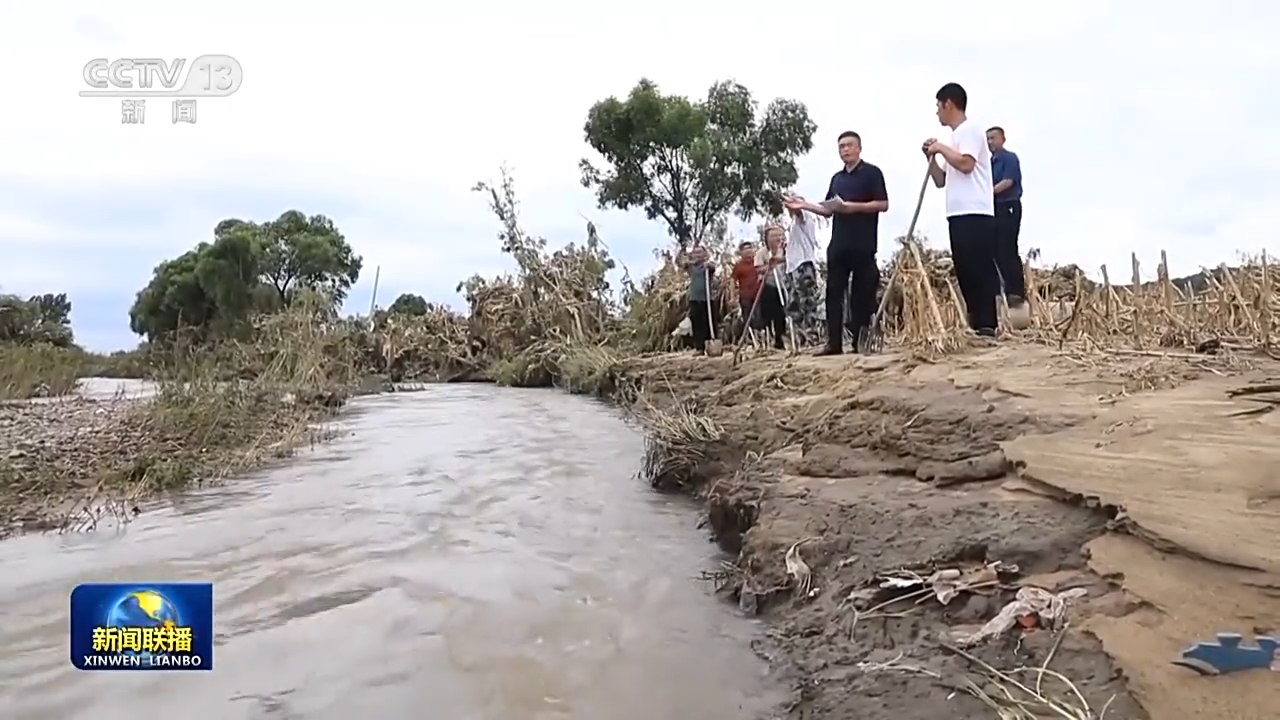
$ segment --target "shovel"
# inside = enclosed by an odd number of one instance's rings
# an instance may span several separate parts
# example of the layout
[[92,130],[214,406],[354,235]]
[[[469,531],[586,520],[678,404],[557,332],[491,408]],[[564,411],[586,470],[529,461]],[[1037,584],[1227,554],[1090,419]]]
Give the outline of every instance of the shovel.
[[[856,342],[857,351],[862,354],[876,354],[882,352],[884,344],[882,322],[889,298],[897,280],[899,269],[896,265],[884,291],[875,314],[868,325],[860,329]],[[916,206],[907,233],[907,242],[913,242],[914,233],[930,179],[930,174],[927,170],[919,192]],[[931,170],[933,161],[929,159],[929,165]]]
[[741,345],[743,340],[747,335],[751,335],[754,344],[755,335],[750,323],[755,316],[762,296],[763,287],[759,286],[755,295],[750,311],[744,319],[742,334],[739,337],[736,344]]
[[1005,298],[1005,305],[1007,310],[1010,327],[1015,330],[1024,330],[1032,325],[1029,304],[1024,297],[1021,305],[1015,306],[1008,302],[1007,287],[1003,274],[998,263],[994,263],[1001,290],[1001,296]]
[[712,300],[711,295],[711,285],[710,270],[708,266],[704,271],[706,275],[707,300],[708,329],[710,336],[705,345],[705,354],[709,357],[720,357],[723,353],[723,344],[721,340],[716,337],[716,330],[711,305]]

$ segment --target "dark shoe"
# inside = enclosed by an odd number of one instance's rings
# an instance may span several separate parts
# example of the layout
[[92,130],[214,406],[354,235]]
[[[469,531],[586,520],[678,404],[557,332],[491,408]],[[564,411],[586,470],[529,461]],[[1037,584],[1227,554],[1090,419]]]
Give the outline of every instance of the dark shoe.
[[835,347],[828,345],[814,353],[814,357],[834,356],[843,354],[843,349],[839,347]]
[[977,335],[984,337],[993,338],[997,337],[997,330],[994,328],[980,328],[976,330]]
[[785,344],[781,339],[774,341],[773,348],[776,350],[785,350]]

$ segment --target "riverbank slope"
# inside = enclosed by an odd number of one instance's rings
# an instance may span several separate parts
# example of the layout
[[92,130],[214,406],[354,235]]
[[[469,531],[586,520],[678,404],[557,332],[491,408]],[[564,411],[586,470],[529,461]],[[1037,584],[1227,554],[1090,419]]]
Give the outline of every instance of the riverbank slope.
[[[1009,678],[1020,679],[1047,700],[1116,718],[1263,720],[1280,704],[1280,683],[1266,670],[1205,678],[1169,662],[1184,648],[1220,632],[1265,633],[1280,625],[1280,485],[1271,469],[1280,466],[1271,393],[1238,394],[1280,380],[1280,363],[1264,358],[1130,351],[1082,353],[1010,341],[931,361],[896,354],[826,358],[766,356],[741,360],[670,355],[633,360],[620,375],[620,390],[654,430],[645,469],[656,486],[697,492],[707,498],[708,522],[720,544],[739,558],[720,580],[744,611],[763,613],[771,628],[758,647],[795,686],[789,718],[989,718],[1006,689],[1035,705]],[[1066,595],[1065,632],[1025,619],[1002,635],[954,650],[1027,585]],[[943,568],[961,570],[960,591],[952,598],[918,581]],[[1078,699],[1064,680],[1016,668],[1058,672],[1078,689]]]

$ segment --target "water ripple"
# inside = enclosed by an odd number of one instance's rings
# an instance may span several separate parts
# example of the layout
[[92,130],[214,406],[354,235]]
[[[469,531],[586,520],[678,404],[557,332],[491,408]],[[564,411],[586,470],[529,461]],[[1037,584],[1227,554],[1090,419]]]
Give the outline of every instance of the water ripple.
[[[10,716],[31,720],[89,718],[109,720],[178,709],[192,718],[346,718],[366,711],[386,717],[433,716],[482,720],[693,718],[722,720],[750,718],[778,697],[760,690],[762,668],[746,647],[752,628],[710,598],[694,577],[714,560],[713,548],[697,530],[688,503],[647,493],[632,477],[643,449],[640,436],[600,404],[548,392],[440,385],[419,393],[360,398],[341,419],[339,437],[292,462],[219,487],[205,488],[163,501],[127,527],[88,535],[24,537],[0,544],[6,582],[0,586],[0,699]],[[87,673],[71,670],[67,658],[67,596],[76,583],[95,580],[214,581],[216,597],[216,670],[211,673]],[[94,386],[93,394],[108,394],[117,388]]]

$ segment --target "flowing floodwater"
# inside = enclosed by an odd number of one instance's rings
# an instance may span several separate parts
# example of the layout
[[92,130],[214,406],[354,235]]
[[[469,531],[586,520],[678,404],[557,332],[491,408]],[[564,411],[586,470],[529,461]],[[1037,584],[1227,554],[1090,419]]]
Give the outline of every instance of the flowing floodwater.
[[[696,513],[682,500],[657,496],[632,477],[642,454],[642,437],[603,405],[553,392],[501,390],[482,386],[438,386],[421,393],[371,397],[355,402],[341,420],[342,436],[286,466],[170,501],[122,529],[74,536],[29,536],[1,543],[0,701],[6,718],[123,720],[165,714],[221,720],[373,717],[519,720],[750,719],[777,701],[747,643],[755,628],[712,598],[696,576],[715,561],[714,547],[695,526]],[[211,672],[79,672],[68,660],[68,594],[79,581],[180,581],[215,582],[215,669]]]

